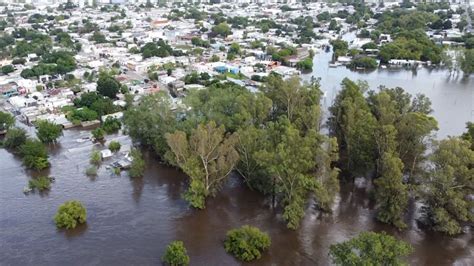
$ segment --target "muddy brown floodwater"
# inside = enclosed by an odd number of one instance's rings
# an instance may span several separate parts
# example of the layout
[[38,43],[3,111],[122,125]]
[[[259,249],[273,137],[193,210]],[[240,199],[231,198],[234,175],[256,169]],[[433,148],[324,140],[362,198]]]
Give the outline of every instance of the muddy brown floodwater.
[[[158,265],[166,245],[173,240],[183,240],[191,258],[191,265],[237,265],[242,264],[224,252],[223,240],[227,230],[246,224],[254,225],[269,233],[272,239],[271,248],[254,265],[328,265],[328,248],[330,244],[348,239],[365,230],[386,231],[411,243],[416,248],[409,260],[412,265],[474,265],[474,248],[472,235],[468,234],[453,238],[421,230],[413,221],[407,230],[399,232],[390,227],[375,222],[373,209],[369,204],[363,185],[343,185],[333,215],[322,215],[310,206],[299,229],[295,231],[287,230],[279,212],[271,210],[267,199],[245,187],[237,176],[232,176],[216,197],[208,200],[206,209],[200,211],[189,208],[187,204],[180,196],[186,190],[186,177],[178,171],[162,165],[149,154],[145,153],[148,164],[144,178],[131,179],[125,172],[116,177],[102,165],[96,178],[91,179],[84,174],[93,145],[91,142],[77,143],[76,139],[89,135],[86,131],[67,130],[57,146],[50,148],[52,168],[45,173],[55,177],[56,181],[48,193],[31,193],[25,196],[22,191],[33,173],[25,170],[19,158],[0,148],[0,265]],[[71,199],[82,200],[88,211],[87,223],[71,231],[57,230],[52,218],[60,204]],[[131,143],[126,136],[108,136],[125,144]],[[415,217],[413,204],[411,216]]]

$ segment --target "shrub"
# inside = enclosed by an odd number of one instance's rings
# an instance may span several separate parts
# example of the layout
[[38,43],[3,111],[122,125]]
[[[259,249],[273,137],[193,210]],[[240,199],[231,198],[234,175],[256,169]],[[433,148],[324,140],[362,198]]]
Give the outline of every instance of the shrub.
[[60,206],[54,218],[57,227],[60,228],[72,229],[76,227],[78,223],[85,223],[87,214],[86,215],[86,210],[82,203],[78,201],[68,201]]
[[139,150],[135,149],[134,148],[131,152],[131,155],[133,159],[129,172],[130,177],[138,177],[143,176],[145,168],[145,163]]
[[29,182],[29,188],[32,189],[37,189],[40,191],[48,189],[50,189],[51,183],[51,179],[50,177],[42,176],[41,177],[32,179]]
[[102,140],[104,139],[105,131],[101,128],[100,127],[95,129],[92,132],[93,137],[97,140]]
[[100,152],[95,150],[95,151],[92,152],[90,159],[90,163],[95,165],[99,165],[100,164],[102,160],[101,157]]
[[44,143],[51,143],[56,142],[57,139],[61,136],[62,132],[62,126],[48,121],[46,120],[41,120],[36,123],[37,127],[37,137]]
[[109,149],[113,152],[118,152],[120,150],[121,146],[121,144],[117,141],[111,141],[108,146]]
[[190,260],[183,242],[181,241],[172,241],[167,247],[165,253],[162,258],[162,260],[165,264],[173,266],[189,265]]
[[113,173],[116,175],[120,175],[121,173],[121,169],[118,167],[114,167],[113,169]]
[[25,143],[20,147],[20,153],[23,158],[23,162],[26,167],[37,170],[41,170],[46,168],[49,166],[48,157],[47,151],[42,142],[38,141],[40,140],[27,139]]
[[86,175],[91,176],[96,176],[97,174],[97,167],[93,165],[89,166],[86,170]]
[[7,131],[3,145],[5,148],[10,149],[16,150],[17,149],[26,142],[27,138],[27,133],[24,129],[18,128],[12,128]]
[[102,126],[102,128],[107,134],[111,134],[116,132],[120,130],[121,126],[121,122],[117,119],[112,117],[107,117]]
[[260,231],[258,228],[247,225],[243,225],[241,228],[230,230],[227,234],[224,244],[225,250],[233,255],[237,258],[243,261],[249,261],[261,258],[261,253],[270,246],[271,242],[270,238],[268,234]]
[[13,126],[15,122],[15,118],[9,113],[4,112],[0,111],[0,131],[7,130],[12,126]]

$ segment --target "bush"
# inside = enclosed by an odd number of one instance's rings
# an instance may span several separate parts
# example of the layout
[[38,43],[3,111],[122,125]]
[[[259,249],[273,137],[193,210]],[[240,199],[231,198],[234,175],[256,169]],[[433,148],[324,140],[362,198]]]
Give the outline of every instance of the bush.
[[48,157],[47,151],[42,142],[38,140],[28,139],[20,148],[20,153],[23,158],[23,162],[26,167],[37,170],[41,170],[46,168],[49,166]]
[[32,189],[37,189],[40,191],[48,189],[50,189],[51,183],[51,179],[50,177],[42,176],[41,177],[32,179],[29,182],[29,188]]
[[10,113],[2,112],[0,110],[0,132],[6,130],[7,130],[12,126],[13,126],[15,122],[15,118]]
[[94,165],[99,165],[101,162],[102,161],[100,152],[95,150],[95,151],[92,152],[90,159],[90,163]]
[[85,223],[87,214],[86,215],[86,210],[82,203],[78,201],[68,201],[60,206],[54,218],[57,227],[60,228],[72,229],[76,227],[78,223]]
[[111,134],[116,132],[120,130],[121,126],[121,122],[117,119],[112,117],[107,117],[102,126],[102,128],[107,134]]
[[366,69],[374,69],[378,67],[378,63],[377,62],[374,58],[363,56],[361,57],[360,57],[353,59],[349,65],[350,68],[356,68],[358,67]]
[[44,143],[51,143],[56,142],[57,139],[61,136],[62,132],[62,126],[48,121],[46,120],[41,120],[36,123],[37,129],[37,137]]
[[183,242],[181,241],[172,241],[167,247],[165,253],[162,258],[162,260],[165,264],[173,266],[189,265],[190,260]]
[[105,131],[101,128],[99,127],[95,129],[91,132],[93,136],[96,140],[100,140],[99,141],[104,139],[105,133]]
[[133,159],[129,172],[130,177],[138,177],[143,176],[145,168],[145,162],[139,150],[135,149],[134,148],[131,152],[131,155]]
[[258,228],[247,225],[245,225],[238,229],[230,230],[227,234],[224,244],[225,250],[233,255],[237,258],[243,261],[249,261],[261,258],[261,253],[270,246],[271,242],[270,238],[268,234],[260,231]]
[[93,165],[89,166],[86,170],[86,175],[89,176],[96,176],[97,174],[97,167]]
[[121,144],[117,141],[111,141],[108,146],[109,149],[113,152],[118,152],[120,150],[121,146]]
[[24,129],[18,128],[12,128],[8,130],[4,140],[3,146],[8,149],[11,149],[15,150],[17,149],[26,142],[27,138],[27,133]]
[[383,232],[382,233],[368,232],[363,232],[356,237],[344,242],[331,245],[329,254],[332,260],[335,265],[403,265],[402,258],[409,255],[412,251],[412,247],[406,242],[397,240],[397,239]]

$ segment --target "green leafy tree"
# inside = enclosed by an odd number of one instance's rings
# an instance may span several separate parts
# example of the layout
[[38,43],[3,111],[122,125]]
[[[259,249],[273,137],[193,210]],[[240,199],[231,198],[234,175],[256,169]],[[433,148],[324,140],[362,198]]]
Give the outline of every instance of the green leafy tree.
[[258,228],[247,225],[242,226],[242,227],[228,231],[224,243],[224,247],[226,251],[234,256],[238,259],[246,262],[261,258],[262,252],[269,248],[271,244],[271,240],[268,234],[260,231]]
[[329,108],[330,114],[328,121],[329,130],[331,135],[337,138],[340,151],[340,166],[344,171],[349,172],[353,175],[360,174],[364,175],[368,171],[373,169],[376,155],[375,152],[375,145],[373,136],[376,126],[376,120],[372,114],[366,100],[363,95],[363,90],[361,86],[345,78],[342,83],[343,88],[338,94],[332,106]]
[[36,122],[37,132],[37,136],[41,142],[46,143],[55,143],[57,140],[62,134],[62,130],[63,130],[62,126],[46,120],[40,120]]
[[24,129],[15,127],[8,130],[5,136],[4,143],[3,141],[3,146],[8,149],[16,150],[26,142],[27,138],[27,133]]
[[20,154],[23,158],[23,162],[26,167],[37,170],[41,170],[49,167],[48,156],[47,151],[43,143],[38,140],[27,139],[25,143],[21,145],[19,150]]
[[9,113],[0,111],[0,132],[7,130],[15,124],[15,118]]
[[426,203],[424,210],[425,216],[432,226],[434,230],[443,232],[450,235],[461,233],[461,222],[474,222],[474,215],[472,211],[474,204],[468,197],[474,193],[474,151],[470,149],[471,144],[467,141],[455,137],[451,137],[439,142],[432,155],[433,168],[426,180],[426,188],[424,191],[424,199]]
[[464,56],[462,57],[461,64],[461,69],[464,73],[465,76],[470,76],[473,72],[474,74],[474,49],[466,49],[464,52]]
[[270,139],[266,147],[256,154],[259,164],[266,169],[272,178],[272,187],[273,201],[277,195],[280,203],[284,208],[283,217],[287,223],[288,228],[296,229],[304,215],[304,207],[308,199],[310,192],[314,190],[315,184],[311,171],[316,167],[315,154],[319,144],[315,135],[302,136],[300,131],[293,126],[287,119],[283,118],[278,122],[273,124],[269,124],[267,133]]
[[184,266],[189,265],[190,261],[190,259],[188,255],[187,256],[187,251],[182,241],[172,241],[167,247],[165,253],[162,258],[162,260],[166,265],[175,266]]
[[115,133],[119,131],[121,127],[121,121],[116,118],[111,117],[107,117],[101,127],[107,134],[110,134]]
[[217,35],[219,35],[223,37],[227,37],[228,35],[232,34],[232,32],[229,26],[226,22],[222,22],[212,28],[212,32]]
[[99,127],[95,129],[91,132],[94,138],[99,141],[104,140],[106,132],[100,127]]
[[129,171],[129,175],[132,177],[138,177],[143,176],[145,169],[146,165],[142,155],[140,151],[137,149],[133,149],[131,152],[132,161],[131,166]]
[[57,212],[54,218],[55,223],[58,228],[74,229],[78,225],[86,222],[87,215],[86,210],[82,203],[78,201],[67,201],[59,207]]
[[171,151],[168,155],[169,160],[178,166],[190,177],[191,181],[190,186],[185,194],[185,198],[193,207],[204,210],[206,197],[215,195],[222,183],[234,168],[239,159],[239,155],[235,149],[236,135],[225,136],[225,129],[223,126],[217,127],[215,122],[212,121],[207,124],[200,124],[197,129],[193,129],[189,135],[182,131],[177,131],[171,134],[166,134],[166,139]]
[[3,74],[8,75],[10,73],[15,71],[15,69],[13,65],[4,65],[6,66],[2,66],[1,71]]
[[334,264],[339,265],[405,265],[403,258],[409,255],[412,251],[412,247],[407,243],[400,241],[385,233],[363,232],[356,237],[341,243],[331,245],[329,254]]
[[121,146],[120,142],[116,141],[111,141],[108,146],[109,149],[113,152],[118,152],[120,150]]
[[96,165],[96,166],[100,164],[102,160],[100,152],[96,150],[94,150],[91,154],[90,159],[90,163]]
[[37,189],[40,191],[50,189],[51,185],[51,178],[46,176],[42,176],[40,177],[31,179],[28,184],[29,188],[32,189]]
[[104,73],[102,73],[99,77],[99,78],[97,82],[97,89],[98,93],[104,96],[108,97],[112,99],[115,99],[116,95],[120,90],[120,84],[114,77]]

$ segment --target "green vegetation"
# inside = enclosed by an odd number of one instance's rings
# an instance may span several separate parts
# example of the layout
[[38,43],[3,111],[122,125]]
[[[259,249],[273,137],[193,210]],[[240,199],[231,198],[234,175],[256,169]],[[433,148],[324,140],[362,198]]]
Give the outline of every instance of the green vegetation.
[[1,71],[3,74],[8,75],[10,73],[15,71],[15,69],[13,65],[4,65],[3,67],[2,65]]
[[102,160],[100,152],[96,150],[94,150],[91,154],[90,159],[90,163],[97,166],[100,165],[100,164]]
[[59,228],[73,229],[79,224],[85,223],[87,217],[86,210],[82,203],[78,201],[68,201],[60,206],[54,218],[56,225]]
[[3,146],[8,149],[15,150],[17,150],[26,142],[27,138],[27,133],[24,129],[15,127],[8,130],[5,136],[4,143],[3,141]]
[[183,131],[177,131],[171,134],[166,134],[166,140],[172,152],[168,157],[169,161],[180,167],[191,179],[190,187],[185,194],[185,198],[194,208],[205,209],[205,198],[216,193],[221,184],[230,173],[238,160],[238,154],[234,147],[236,140],[235,135],[225,136],[225,130],[224,126],[217,127],[215,122],[212,121],[207,124],[200,124],[197,129],[192,130],[189,136]]
[[65,51],[55,51],[55,52],[43,54],[40,62],[36,65],[31,68],[32,69],[27,68],[22,71],[20,75],[24,78],[30,78],[35,77],[37,78],[42,75],[46,75],[65,74],[72,71],[76,69],[76,63],[72,53]]
[[108,146],[109,149],[113,152],[118,152],[120,150],[121,146],[120,142],[116,141],[111,141]]
[[217,36],[218,35],[225,38],[226,37],[231,34],[232,34],[232,32],[229,26],[226,22],[222,22],[212,28],[211,31],[213,34]]
[[24,144],[21,145],[19,149],[20,154],[23,158],[23,164],[28,168],[36,170],[41,170],[49,167],[48,156],[47,151],[43,143],[38,140],[31,139],[27,139]]
[[461,60],[461,69],[464,73],[465,76],[470,76],[473,72],[474,74],[474,48],[472,49],[465,49],[464,54]]
[[378,67],[378,63],[377,62],[374,58],[365,56],[361,56],[353,59],[349,65],[350,68],[361,68],[370,70]]
[[181,241],[172,241],[167,247],[165,253],[162,258],[162,260],[166,265],[175,266],[184,266],[189,265],[190,261],[190,260],[183,242]]
[[313,63],[312,58],[309,57],[305,59],[298,62],[296,65],[297,68],[302,70],[309,71],[313,69]]
[[143,176],[145,169],[146,165],[141,153],[138,149],[132,149],[131,153],[132,161],[129,172],[130,177],[134,178],[137,177]]
[[470,142],[457,138],[452,137],[438,142],[432,157],[434,167],[427,178],[427,190],[423,192],[426,205],[424,212],[427,220],[434,230],[443,232],[452,235],[461,233],[461,224],[465,222],[474,222],[474,216],[472,209],[472,201],[467,198],[473,193],[472,183],[474,179],[474,152],[471,148],[474,142]]
[[15,123],[15,118],[9,113],[0,111],[0,132],[10,129]]
[[97,166],[93,165],[90,165],[86,170],[86,172],[85,172],[87,176],[96,176],[97,174]]
[[31,179],[29,182],[29,185],[28,185],[30,189],[37,189],[40,191],[50,189],[51,185],[51,178],[46,176],[42,176],[40,177]]
[[40,141],[44,143],[55,143],[57,140],[62,134],[62,130],[63,130],[62,126],[48,121],[46,120],[40,120],[35,123],[37,128],[37,136]]
[[412,247],[408,244],[384,233],[366,232],[362,232],[356,237],[345,242],[331,245],[329,253],[335,265],[405,265],[402,259],[407,256],[412,252]]
[[104,140],[105,138],[105,136],[106,132],[100,127],[99,127],[95,129],[91,132],[95,140],[100,141]]
[[107,134],[110,134],[115,133],[119,131],[121,127],[121,121],[116,118],[111,117],[107,117],[105,121],[103,123],[101,127]]
[[157,43],[146,43],[140,50],[142,54],[143,58],[158,57],[167,57],[173,55],[177,56],[180,55],[178,51],[174,51],[172,47],[166,42],[164,40],[160,39]]
[[97,82],[97,92],[102,95],[108,97],[112,99],[116,99],[116,94],[120,92],[120,90],[121,84],[112,76],[106,73],[101,73]]
[[240,260],[245,261],[251,261],[260,258],[262,252],[269,248],[271,241],[269,235],[266,233],[261,232],[258,228],[247,225],[241,226],[241,228],[230,230],[227,234],[224,244],[225,250]]

